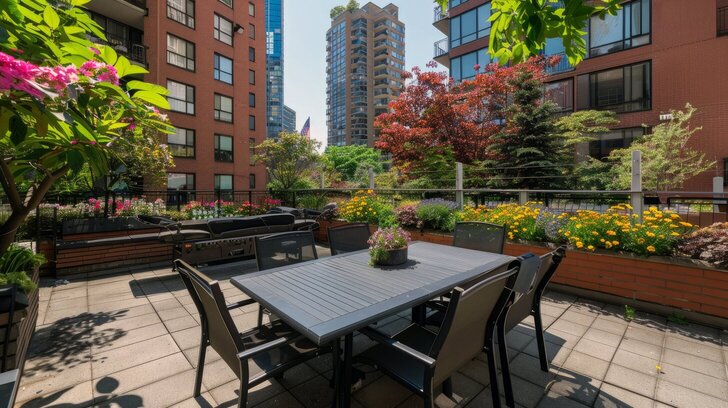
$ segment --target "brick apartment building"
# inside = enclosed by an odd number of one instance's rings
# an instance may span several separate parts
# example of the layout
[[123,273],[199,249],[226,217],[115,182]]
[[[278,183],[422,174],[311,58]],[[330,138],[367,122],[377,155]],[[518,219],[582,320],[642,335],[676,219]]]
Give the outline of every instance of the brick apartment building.
[[[691,146],[705,153],[708,158],[717,162],[716,169],[696,177],[683,187],[690,191],[712,191],[713,176],[724,176],[724,190],[728,192],[728,80],[728,0],[633,0],[624,2],[622,9],[617,16],[591,20],[587,31],[588,56],[575,70],[566,59],[552,69],[547,88],[552,99],[566,112],[583,109],[608,109],[617,112],[620,123],[613,131],[588,144],[579,147],[579,152],[598,158],[606,157],[612,149],[626,146],[645,132],[643,124],[649,127],[659,124],[661,114],[684,107],[688,102],[698,109],[691,124],[703,128],[690,142]],[[488,44],[490,5],[488,0],[451,0],[448,14],[435,7],[434,25],[448,37],[435,43],[435,60],[449,68],[452,77],[458,80],[475,76],[473,65],[490,63],[487,51]],[[564,54],[561,39],[547,42],[545,55]]]
[[92,16],[106,32],[108,41],[118,52],[126,55],[135,63],[146,66],[150,72],[143,79],[168,88],[171,108],[169,116],[177,131],[166,140],[174,156],[175,167],[168,172],[168,189],[192,190],[265,189],[265,172],[261,166],[254,166],[251,159],[253,147],[266,138],[266,48],[264,0],[93,0],[87,5]]

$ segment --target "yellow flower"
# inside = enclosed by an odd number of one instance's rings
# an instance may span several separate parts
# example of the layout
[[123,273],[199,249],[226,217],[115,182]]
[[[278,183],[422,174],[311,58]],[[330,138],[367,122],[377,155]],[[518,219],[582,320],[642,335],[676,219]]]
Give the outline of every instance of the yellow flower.
[[674,236],[679,236],[680,234],[676,232],[671,232],[671,234],[669,235]]
[[584,246],[583,242],[579,241],[577,241],[576,244],[577,248],[583,248]]
[[606,230],[606,234],[611,236],[615,236],[616,234],[616,232],[611,230],[608,230],[607,232]]
[[586,248],[589,250],[593,250],[595,249],[593,245],[590,245]]
[[651,252],[652,253],[656,251],[655,247],[651,245],[646,248],[648,252]]
[[681,220],[680,225],[687,227],[692,227],[693,225],[687,222],[682,222]]
[[597,236],[600,234],[596,231],[592,231],[591,233],[593,236]]
[[647,232],[646,233],[647,236],[653,238],[651,237],[655,237],[655,234],[649,231]]
[[612,245],[616,246],[620,244],[620,242],[615,240],[616,241],[612,241]]

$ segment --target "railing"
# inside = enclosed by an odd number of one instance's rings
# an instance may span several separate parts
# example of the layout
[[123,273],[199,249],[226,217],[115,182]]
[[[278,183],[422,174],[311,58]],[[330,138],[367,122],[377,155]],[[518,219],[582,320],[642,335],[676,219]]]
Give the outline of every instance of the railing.
[[434,58],[437,58],[447,54],[449,52],[448,39],[449,38],[444,38],[434,43]]
[[724,6],[726,7],[721,7],[717,9],[717,35],[719,36],[728,35],[728,6]]
[[551,75],[565,72],[573,70],[574,66],[570,63],[566,55],[562,52],[557,54],[547,55],[547,58],[560,57],[559,61],[555,65],[546,67],[546,72]]
[[433,23],[436,23],[440,21],[449,17],[448,12],[444,11],[443,10],[441,6],[435,6],[434,9]]

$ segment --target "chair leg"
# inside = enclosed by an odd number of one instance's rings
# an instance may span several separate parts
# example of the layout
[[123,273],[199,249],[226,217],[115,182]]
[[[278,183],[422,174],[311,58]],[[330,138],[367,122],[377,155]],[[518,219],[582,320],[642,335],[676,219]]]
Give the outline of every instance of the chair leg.
[[536,334],[541,370],[545,372],[549,372],[549,365],[548,358],[545,346],[545,342],[544,333],[540,310],[540,303],[536,303],[533,314],[534,319],[534,323]]
[[260,328],[262,326],[263,322],[263,307],[259,305],[258,315],[257,326],[258,327]]
[[241,380],[240,387],[240,393],[239,397],[238,408],[245,408],[247,405],[248,390],[248,386],[247,381]]
[[501,403],[497,375],[496,359],[494,349],[495,348],[493,336],[493,327],[491,326],[486,329],[486,341],[485,350],[488,361],[488,371],[490,380],[493,408],[501,408]]
[[198,364],[196,370],[196,375],[194,392],[193,397],[199,397],[201,393],[202,378],[204,369],[206,353],[207,345],[207,337],[203,331],[201,339],[200,349],[198,355]]
[[515,407],[513,391],[509,366],[509,360],[508,356],[505,332],[503,325],[504,321],[500,321],[497,328],[498,336],[500,359],[506,405],[509,407]]
[[424,408],[434,408],[434,400],[432,395],[426,395],[423,397],[424,401]]
[[423,398],[424,408],[435,408],[434,401],[434,388],[432,383],[432,379],[425,383],[424,392]]
[[448,398],[453,399],[453,395],[452,378],[449,378],[443,382],[443,394],[448,397]]

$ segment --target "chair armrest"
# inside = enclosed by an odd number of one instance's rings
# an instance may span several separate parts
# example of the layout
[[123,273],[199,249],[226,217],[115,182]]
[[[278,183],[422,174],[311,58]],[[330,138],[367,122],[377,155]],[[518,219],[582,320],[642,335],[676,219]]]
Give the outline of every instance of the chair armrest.
[[247,299],[241,301],[225,305],[227,306],[225,307],[229,310],[238,308],[252,304],[256,303],[256,301],[252,299]]
[[410,347],[405,344],[393,339],[374,329],[369,327],[358,330],[360,332],[378,343],[403,353],[430,368],[434,367],[436,363],[435,359]]
[[299,335],[295,337],[281,337],[277,339],[243,351],[238,353],[237,357],[241,360],[246,360],[259,354],[262,353],[279,348],[287,344],[291,343],[300,339],[304,336]]

